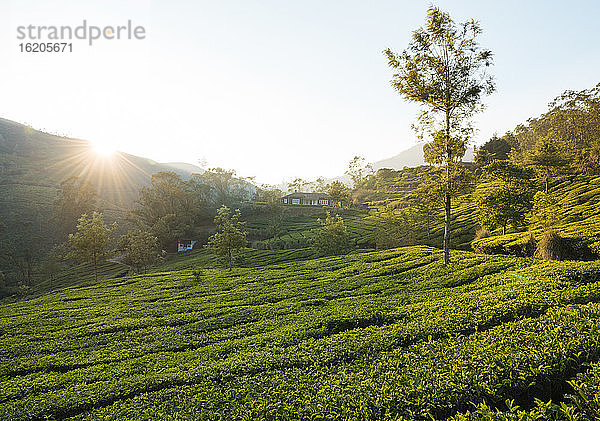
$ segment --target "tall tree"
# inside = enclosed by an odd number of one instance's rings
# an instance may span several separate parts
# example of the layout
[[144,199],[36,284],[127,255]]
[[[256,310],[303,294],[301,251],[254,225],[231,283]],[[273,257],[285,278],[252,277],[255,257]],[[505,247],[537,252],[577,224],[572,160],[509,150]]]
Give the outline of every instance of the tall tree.
[[235,259],[240,250],[247,245],[246,234],[244,230],[245,223],[240,220],[241,214],[238,208],[232,215],[230,208],[223,206],[217,211],[217,215],[214,220],[218,232],[210,237],[207,245],[207,249],[215,254],[224,261],[227,268],[231,269]]
[[343,206],[349,203],[351,193],[349,188],[343,183],[339,181],[334,181],[329,185],[327,193],[329,194],[331,202],[333,202],[335,206]]
[[161,172],[153,174],[151,186],[141,188],[136,208],[131,212],[139,224],[156,236],[164,250],[174,250],[178,238],[193,236],[195,224],[208,216],[205,194],[208,194],[209,188],[198,182],[194,176],[189,182],[184,181],[175,172]]
[[349,176],[353,183],[353,187],[356,188],[365,182],[374,172],[371,164],[367,163],[364,157],[359,156],[355,156],[349,163],[345,174]]
[[[513,146],[514,139],[513,135],[508,131],[503,137],[499,137],[495,134],[484,144],[477,151],[484,151],[488,153],[493,160],[508,160],[510,152]],[[486,163],[487,166],[491,161]]]
[[545,188],[545,193],[549,193],[549,185],[552,178],[564,170],[568,166],[569,162],[564,153],[560,148],[560,143],[554,139],[547,137],[543,137],[537,140],[535,147],[525,156],[525,163],[533,168],[539,177],[543,181]]
[[287,211],[282,202],[282,193],[279,189],[268,186],[264,186],[258,193],[258,201],[264,203],[264,215],[266,216],[267,222],[266,230],[270,236],[272,236],[275,241],[282,232],[284,224],[283,224]]
[[426,25],[413,32],[412,40],[407,49],[400,54],[396,54],[389,49],[385,50],[389,65],[395,72],[392,81],[393,87],[407,100],[417,102],[424,107],[419,117],[419,130],[430,135],[434,138],[425,151],[426,159],[431,163],[445,166],[446,173],[444,249],[444,264],[450,261],[451,199],[453,164],[463,156],[472,131],[469,118],[482,108],[482,96],[493,92],[494,86],[493,78],[484,71],[492,62],[492,54],[490,50],[482,49],[476,41],[481,32],[479,24],[473,20],[457,25],[448,14],[433,6],[428,9]]
[[203,173],[194,177],[196,179],[209,187],[208,196],[208,200],[215,211],[219,208],[224,205],[228,207],[239,206],[241,202],[251,199],[255,189],[250,181],[237,177],[235,170],[227,170],[218,168],[211,168]]
[[77,233],[69,235],[68,243],[71,250],[66,256],[80,262],[87,262],[93,264],[94,274],[94,278],[97,282],[97,269],[98,263],[112,256],[113,252],[109,250],[111,235],[117,228],[116,221],[110,228],[104,224],[102,213],[94,212],[90,218],[86,213],[79,218],[77,226]]

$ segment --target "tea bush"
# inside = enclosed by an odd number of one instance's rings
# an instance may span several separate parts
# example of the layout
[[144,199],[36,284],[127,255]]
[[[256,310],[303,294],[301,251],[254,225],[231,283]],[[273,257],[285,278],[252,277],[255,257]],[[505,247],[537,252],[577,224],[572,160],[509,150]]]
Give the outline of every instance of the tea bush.
[[[190,268],[114,279],[64,289],[38,298],[0,306],[0,420],[64,419],[83,420],[112,419],[424,419],[515,419],[513,415],[533,416],[542,413],[590,417],[598,411],[600,336],[600,264],[557,262],[502,256],[485,256],[467,252],[453,252],[453,262],[445,268],[441,263],[441,251],[426,247],[413,247],[377,252],[356,252],[346,256],[311,259],[308,250],[248,251],[253,267],[235,268],[229,271],[202,265],[202,278],[196,281],[193,274],[204,254],[190,254]],[[169,263],[182,268],[184,260]]]

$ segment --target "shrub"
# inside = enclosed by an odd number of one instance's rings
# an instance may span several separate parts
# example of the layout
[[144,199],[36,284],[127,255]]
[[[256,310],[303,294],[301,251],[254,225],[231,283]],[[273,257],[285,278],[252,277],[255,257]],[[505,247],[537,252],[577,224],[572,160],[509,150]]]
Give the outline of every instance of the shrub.
[[571,238],[563,237],[551,229],[543,233],[543,235],[537,246],[534,257],[543,259],[554,260],[592,260],[597,257],[585,240],[578,238]]
[[474,241],[478,240],[492,236],[488,228],[484,226],[482,226],[476,230]]
[[[326,255],[338,255],[350,252],[355,247],[348,232],[345,224],[342,218],[338,215],[332,216],[327,210],[327,216],[324,222],[319,218],[322,228],[316,232],[316,236],[313,240],[313,247],[320,253]],[[298,247],[305,243],[305,241],[298,240]]]
[[545,232],[537,246],[534,257],[549,260],[562,260],[567,253],[567,245],[563,238],[554,231],[550,230]]

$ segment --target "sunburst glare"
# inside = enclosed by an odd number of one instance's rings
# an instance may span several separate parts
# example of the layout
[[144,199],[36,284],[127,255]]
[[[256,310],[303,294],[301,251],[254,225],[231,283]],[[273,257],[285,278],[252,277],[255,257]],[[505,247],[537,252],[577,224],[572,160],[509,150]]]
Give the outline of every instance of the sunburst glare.
[[116,150],[111,144],[105,143],[94,143],[92,148],[95,153],[99,155],[104,157],[108,157],[112,155],[116,152]]

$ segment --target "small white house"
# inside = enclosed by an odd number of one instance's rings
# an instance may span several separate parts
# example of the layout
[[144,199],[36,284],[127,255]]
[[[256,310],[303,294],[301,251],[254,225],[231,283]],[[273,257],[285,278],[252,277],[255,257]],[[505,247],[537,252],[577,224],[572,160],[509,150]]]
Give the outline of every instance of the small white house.
[[188,250],[192,250],[195,243],[196,245],[197,241],[195,240],[179,240],[178,243],[178,252],[186,251]]
[[282,199],[282,203],[290,205],[296,205],[325,206],[330,205],[330,199],[328,194],[324,193],[309,193],[297,192],[286,195]]

